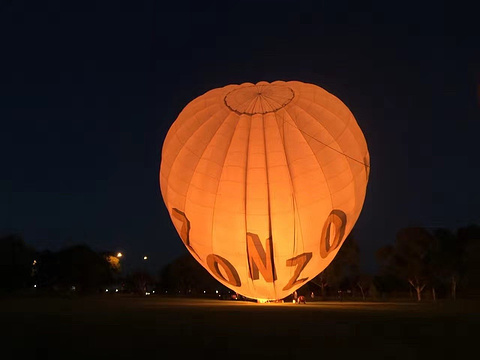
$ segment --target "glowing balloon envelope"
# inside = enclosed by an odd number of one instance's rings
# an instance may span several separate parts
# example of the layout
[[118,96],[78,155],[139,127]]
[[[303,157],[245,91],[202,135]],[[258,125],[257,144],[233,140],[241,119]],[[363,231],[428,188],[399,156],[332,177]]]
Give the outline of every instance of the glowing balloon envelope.
[[169,130],[163,145],[160,172],[161,193],[174,225],[187,249],[217,280],[233,290],[247,297],[259,299],[283,299],[326,268],[333,259],[358,218],[364,202],[369,174],[369,155],[365,139],[352,113],[339,99],[316,85],[294,81],[232,85],[211,90],[190,102],[181,112]]

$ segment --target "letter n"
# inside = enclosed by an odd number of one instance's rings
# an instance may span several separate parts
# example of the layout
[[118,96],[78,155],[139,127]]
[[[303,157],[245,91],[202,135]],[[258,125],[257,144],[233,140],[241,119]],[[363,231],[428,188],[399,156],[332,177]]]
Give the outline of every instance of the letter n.
[[258,236],[253,233],[247,233],[247,252],[249,268],[249,275],[252,280],[256,280],[259,279],[259,273],[261,273],[266,282],[272,282],[276,280],[276,274],[273,259],[273,246],[272,239],[268,238],[266,241],[266,248],[264,249]]

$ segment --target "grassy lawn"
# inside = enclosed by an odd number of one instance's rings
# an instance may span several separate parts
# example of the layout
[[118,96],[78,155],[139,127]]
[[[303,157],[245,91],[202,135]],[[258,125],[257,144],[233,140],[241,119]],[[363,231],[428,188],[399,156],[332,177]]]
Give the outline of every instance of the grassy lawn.
[[383,359],[456,359],[462,356],[477,357],[480,328],[480,304],[473,302],[404,303],[320,302],[301,304],[261,304],[221,300],[173,299],[152,296],[151,297],[113,296],[77,298],[34,298],[0,299],[0,323],[2,327],[0,359],[142,359],[146,357],[161,359],[192,357],[199,359],[221,358],[228,359],[261,358],[302,359],[374,358]]

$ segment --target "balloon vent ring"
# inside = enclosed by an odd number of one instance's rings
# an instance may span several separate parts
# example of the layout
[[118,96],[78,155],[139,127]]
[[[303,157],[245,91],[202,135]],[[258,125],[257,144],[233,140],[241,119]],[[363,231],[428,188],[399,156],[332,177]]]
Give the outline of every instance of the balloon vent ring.
[[224,100],[225,105],[231,110],[240,115],[246,115],[265,114],[275,112],[283,108],[291,102],[295,95],[294,91],[290,87],[286,86],[264,83],[253,85],[244,85],[237,88],[228,93],[225,97]]

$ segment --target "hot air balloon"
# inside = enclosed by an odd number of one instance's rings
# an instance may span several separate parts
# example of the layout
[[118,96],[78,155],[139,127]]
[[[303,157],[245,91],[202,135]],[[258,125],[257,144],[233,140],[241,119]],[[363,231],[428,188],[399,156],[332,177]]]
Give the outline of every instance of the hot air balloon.
[[364,202],[370,169],[368,148],[363,134],[351,112],[343,102],[327,91],[313,84],[294,81],[276,81],[229,85],[211,90],[191,101],[181,112],[168,131],[163,144],[159,177],[162,196],[176,230],[189,252],[221,283],[247,298],[270,300],[283,299],[324,270],[334,258],[359,216]]

